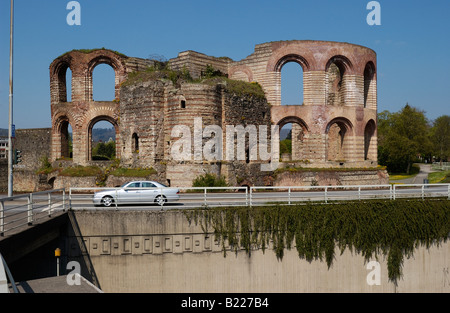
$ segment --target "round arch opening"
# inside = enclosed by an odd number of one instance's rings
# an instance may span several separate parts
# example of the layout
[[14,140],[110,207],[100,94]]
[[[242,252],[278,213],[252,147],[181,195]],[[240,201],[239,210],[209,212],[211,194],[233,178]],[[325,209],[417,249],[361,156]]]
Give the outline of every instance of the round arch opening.
[[116,122],[112,119],[108,117],[99,117],[91,121],[88,131],[88,143],[89,161],[109,161],[113,160],[118,157],[118,151],[117,147],[118,137],[118,127]]

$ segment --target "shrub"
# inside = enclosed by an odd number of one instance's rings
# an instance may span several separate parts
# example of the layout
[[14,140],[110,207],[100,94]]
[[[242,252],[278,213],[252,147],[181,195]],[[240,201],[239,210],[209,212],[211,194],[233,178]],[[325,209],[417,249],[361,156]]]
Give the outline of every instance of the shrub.
[[213,174],[207,173],[205,175],[201,175],[194,179],[193,183],[193,187],[227,187],[228,185],[226,182],[225,178],[223,176],[219,177]]

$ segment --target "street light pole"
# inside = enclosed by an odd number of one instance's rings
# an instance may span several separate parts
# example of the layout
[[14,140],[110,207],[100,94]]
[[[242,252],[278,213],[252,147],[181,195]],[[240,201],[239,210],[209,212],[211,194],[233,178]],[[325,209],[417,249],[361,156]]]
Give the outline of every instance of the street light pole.
[[10,25],[10,66],[9,89],[9,121],[8,144],[8,196],[11,197],[13,193],[13,145],[12,140],[13,132],[12,134],[13,116],[13,26],[14,4],[14,0],[11,0]]

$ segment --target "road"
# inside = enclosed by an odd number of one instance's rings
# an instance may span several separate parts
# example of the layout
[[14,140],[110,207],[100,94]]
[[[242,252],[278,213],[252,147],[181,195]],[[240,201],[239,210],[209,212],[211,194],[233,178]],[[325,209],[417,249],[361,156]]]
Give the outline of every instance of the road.
[[[152,210],[192,208],[205,206],[212,207],[219,206],[248,205],[277,204],[310,201],[346,201],[364,199],[388,199],[394,196],[389,188],[378,188],[374,186],[370,189],[361,189],[359,192],[356,186],[350,186],[344,187],[352,189],[345,189],[341,186],[339,190],[331,187],[326,191],[322,188],[319,190],[303,190],[305,191],[294,190],[290,192],[288,190],[270,191],[265,190],[261,191],[257,191],[253,190],[252,193],[238,192],[206,193],[181,193],[179,201],[166,203],[162,206],[153,203],[147,204],[135,204],[131,205],[127,204],[119,205],[117,209],[124,210],[131,210],[148,209]],[[413,187],[397,185],[395,191],[395,198],[403,198],[408,197],[412,198],[431,197],[448,197],[449,189],[449,185],[434,185],[422,187],[418,186]],[[67,209],[70,203],[72,209],[102,209],[102,207],[95,207],[92,202],[92,194],[86,194],[82,195],[72,195],[72,200],[66,199],[64,204],[59,196],[54,196],[52,201],[51,210],[59,210],[63,208],[63,204]],[[4,203],[4,209],[10,211],[26,211],[28,208],[28,203],[26,198],[9,201]],[[37,210],[41,213],[49,213],[48,197],[44,195],[33,197],[33,209]],[[111,208],[116,209],[114,204]]]

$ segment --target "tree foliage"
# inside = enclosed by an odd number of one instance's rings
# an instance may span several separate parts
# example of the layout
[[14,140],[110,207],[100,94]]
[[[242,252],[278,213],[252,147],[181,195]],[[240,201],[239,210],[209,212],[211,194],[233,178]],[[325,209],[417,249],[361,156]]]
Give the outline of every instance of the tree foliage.
[[447,160],[450,158],[450,116],[444,115],[437,118],[434,122],[430,132],[430,136],[433,146],[433,151],[440,161]]
[[106,143],[106,144],[102,142],[98,143],[94,148],[92,152],[93,158],[95,160],[111,160],[115,158],[115,154],[116,146],[114,141],[110,141]]
[[415,162],[418,156],[429,155],[432,150],[432,146],[430,138],[430,126],[424,112],[412,107],[407,104],[402,110],[396,113],[391,113],[387,111],[381,112],[378,116],[378,129],[379,151],[379,163],[386,166],[390,172],[404,172],[409,173],[413,162]]

